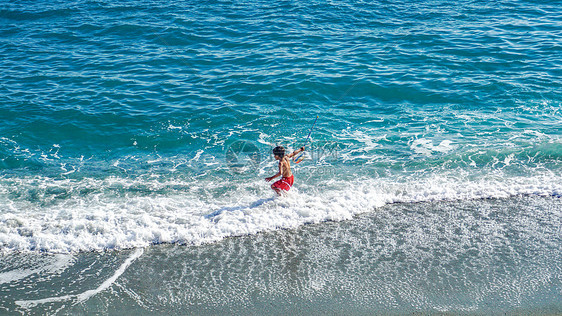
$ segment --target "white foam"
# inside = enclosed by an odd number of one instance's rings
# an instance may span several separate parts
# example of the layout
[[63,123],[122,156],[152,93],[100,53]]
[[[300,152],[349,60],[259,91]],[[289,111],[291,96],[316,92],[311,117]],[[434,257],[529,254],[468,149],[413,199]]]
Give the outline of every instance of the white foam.
[[455,149],[455,147],[450,140],[444,140],[440,142],[437,146],[433,145],[433,141],[425,138],[419,138],[421,139],[416,139],[412,141],[410,147],[412,151],[419,155],[430,156],[435,152],[442,153],[447,153]]
[[72,255],[64,255],[61,254],[53,256],[47,257],[44,262],[40,262],[39,265],[32,269],[16,269],[0,273],[0,284],[9,283],[15,281],[21,280],[33,275],[48,274],[57,274],[63,271],[72,264],[74,260]]
[[[249,181],[242,180],[226,182],[206,178],[196,181],[130,179],[114,177],[102,180],[87,179],[77,182],[68,180],[36,179],[20,180],[9,185],[42,187],[44,191],[64,192],[71,197],[59,202],[48,195],[39,198],[46,203],[35,203],[24,200],[13,200],[0,208],[0,249],[5,252],[14,251],[41,251],[55,253],[135,248],[161,243],[198,244],[217,241],[227,237],[244,235],[332,220],[347,220],[360,213],[369,212],[387,204],[489,198],[503,198],[520,195],[559,196],[562,192],[562,177],[551,171],[536,172],[534,176],[507,177],[501,170],[477,176],[465,170],[440,174],[379,178],[357,178],[352,180],[328,179],[307,182],[305,178],[298,178],[288,197],[269,199],[274,195],[266,181]],[[159,193],[176,187],[180,190],[174,193]],[[78,194],[87,188],[93,191],[89,195]],[[133,194],[139,188],[151,194]],[[10,192],[4,187],[0,194],[7,196]],[[115,194],[120,189],[124,194]]]

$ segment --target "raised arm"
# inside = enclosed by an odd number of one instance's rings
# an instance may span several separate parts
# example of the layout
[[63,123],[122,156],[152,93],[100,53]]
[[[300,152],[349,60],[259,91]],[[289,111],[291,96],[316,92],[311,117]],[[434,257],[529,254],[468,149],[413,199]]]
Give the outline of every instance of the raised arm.
[[291,158],[295,155],[305,150],[305,147],[301,147],[301,148],[286,156],[289,158]]

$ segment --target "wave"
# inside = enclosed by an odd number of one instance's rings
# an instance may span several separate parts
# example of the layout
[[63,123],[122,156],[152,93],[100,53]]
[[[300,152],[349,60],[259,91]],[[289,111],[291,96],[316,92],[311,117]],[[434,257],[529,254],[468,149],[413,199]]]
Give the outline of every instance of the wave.
[[0,249],[4,252],[34,252],[65,253],[133,248],[165,243],[196,245],[219,241],[227,237],[255,234],[280,229],[289,229],[312,223],[348,220],[361,213],[372,212],[392,203],[429,203],[439,201],[455,201],[506,198],[525,195],[558,198],[562,196],[562,177],[549,171],[539,172],[532,176],[508,176],[500,170],[475,178],[461,172],[451,172],[447,174],[415,175],[402,178],[371,178],[365,177],[348,180],[333,178],[315,181],[301,177],[286,197],[275,198],[267,183],[260,181],[225,181],[204,177],[197,181],[190,180],[134,179],[114,177],[106,179],[58,180],[36,177],[0,180],[0,194],[5,202],[0,209]]

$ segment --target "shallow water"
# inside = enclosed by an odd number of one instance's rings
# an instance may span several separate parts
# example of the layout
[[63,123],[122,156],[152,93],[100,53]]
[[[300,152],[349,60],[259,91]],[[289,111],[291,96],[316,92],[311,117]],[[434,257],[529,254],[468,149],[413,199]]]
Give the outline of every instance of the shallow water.
[[[460,2],[310,1],[305,3],[252,1],[243,3],[191,1],[174,4],[150,0],[115,3],[107,1],[17,1],[0,5],[0,252],[2,257],[3,311],[10,312],[31,310],[70,313],[127,310],[199,313],[231,311],[260,313],[275,300],[294,301],[295,307],[275,305],[278,313],[326,307],[325,312],[386,313],[420,312],[483,313],[520,312],[557,313],[560,309],[560,197],[562,193],[562,157],[560,96],[562,54],[560,5],[533,1]],[[179,257],[206,250],[220,260],[229,255],[227,245],[247,243],[262,251],[239,254],[240,265],[254,266],[251,255],[267,257],[268,244],[277,239],[307,240],[335,255],[349,248],[353,255],[372,259],[367,275],[344,263],[341,278],[333,270],[339,263],[316,258],[315,278],[303,267],[295,268],[302,280],[283,288],[267,282],[286,282],[263,274],[254,280],[266,288],[262,298],[247,293],[251,306],[211,298],[195,285],[193,296],[175,305],[171,303],[183,294],[162,285],[158,300],[144,293],[129,302],[136,288],[120,282],[143,282],[148,276],[135,270],[140,262],[169,262],[169,274],[230,274],[230,266],[206,267],[199,271],[173,264]],[[295,185],[287,197],[276,199],[264,179],[277,171],[270,149],[279,144],[291,150],[302,147],[317,114],[319,118],[307,147],[308,159],[293,166]],[[369,238],[378,242],[361,247],[343,239],[341,245],[327,236],[336,231],[351,240]],[[211,284],[216,292],[245,292],[225,280]],[[526,257],[528,250],[549,264],[542,271]],[[306,244],[297,243],[294,253],[317,253]],[[81,266],[102,267],[103,273],[94,277]],[[386,261],[375,255],[381,248],[390,253]],[[37,280],[47,282],[40,289],[31,285]],[[319,240],[305,234],[329,234]],[[443,302],[446,292],[452,303]],[[76,272],[85,277],[76,282]],[[516,220],[516,225],[499,215]]]
[[226,239],[220,242],[199,246],[164,245],[119,252],[70,254],[53,256],[34,254],[18,254],[9,258],[0,269],[1,292],[7,293],[2,303],[6,310],[25,312],[108,314],[134,313],[149,314],[324,314],[406,314],[411,313],[450,314],[556,314],[562,311],[560,304],[561,278],[561,245],[559,220],[562,209],[556,198],[525,197],[521,198],[389,205],[347,221],[307,225],[294,229]]

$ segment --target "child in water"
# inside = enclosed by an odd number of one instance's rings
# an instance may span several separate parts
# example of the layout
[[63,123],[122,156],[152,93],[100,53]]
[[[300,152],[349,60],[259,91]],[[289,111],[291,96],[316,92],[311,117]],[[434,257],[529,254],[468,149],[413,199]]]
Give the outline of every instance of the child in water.
[[282,191],[288,191],[292,186],[294,181],[294,177],[291,171],[290,162],[289,158],[290,158],[299,153],[304,151],[304,146],[290,154],[285,155],[285,150],[282,146],[278,146],[273,149],[274,158],[279,161],[278,167],[279,169],[278,173],[273,176],[264,179],[268,182],[277,177],[281,175],[281,179],[273,183],[271,187],[278,195],[282,195]]

